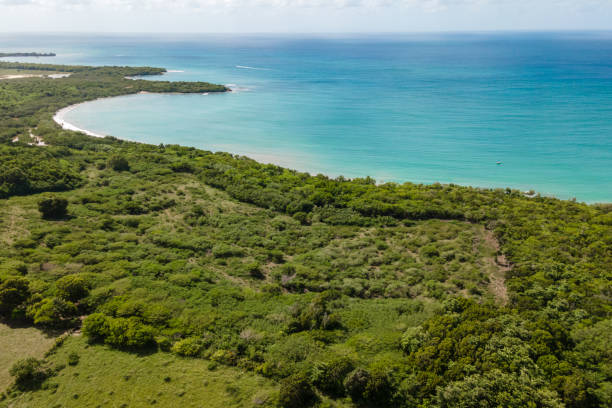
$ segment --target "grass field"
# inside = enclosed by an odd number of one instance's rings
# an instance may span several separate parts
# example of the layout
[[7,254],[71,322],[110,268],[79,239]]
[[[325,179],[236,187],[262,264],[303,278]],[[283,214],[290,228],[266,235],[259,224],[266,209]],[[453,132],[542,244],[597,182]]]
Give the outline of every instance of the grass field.
[[0,392],[5,391],[12,384],[12,379],[9,374],[9,370],[15,361],[23,358],[32,357],[42,358],[46,352],[50,349],[55,340],[55,336],[50,336],[35,328],[30,327],[24,328],[17,327],[13,328],[0,323]]
[[35,76],[45,76],[57,74],[63,74],[63,72],[55,71],[30,70],[20,69],[0,69],[0,79],[5,79],[5,77],[10,77],[14,75]]
[[[40,391],[25,393],[1,403],[0,407],[28,408],[43,407],[128,407],[132,408],[158,406],[163,407],[266,407],[275,399],[276,389],[272,382],[261,377],[225,366],[214,366],[207,360],[181,358],[168,353],[155,353],[148,355],[139,355],[113,350],[101,345],[89,346],[82,337],[72,335],[48,360],[54,367],[63,367],[57,375],[49,379]],[[69,353],[77,353],[80,357],[77,365],[67,365]]]

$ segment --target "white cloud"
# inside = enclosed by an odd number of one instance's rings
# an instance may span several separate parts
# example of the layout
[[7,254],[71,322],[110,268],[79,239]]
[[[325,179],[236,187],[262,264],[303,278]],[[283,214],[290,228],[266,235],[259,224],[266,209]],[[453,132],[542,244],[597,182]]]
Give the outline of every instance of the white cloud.
[[350,32],[510,30],[612,29],[612,0],[0,0],[0,31],[49,30],[143,32],[164,31],[175,32]]
[[445,9],[451,6],[496,2],[503,2],[507,0],[0,0],[0,6],[33,6],[58,9],[64,8],[83,7],[116,8],[143,9],[190,9],[264,7],[287,8],[331,8],[380,7],[396,7],[400,6],[419,7],[429,10],[438,9]]

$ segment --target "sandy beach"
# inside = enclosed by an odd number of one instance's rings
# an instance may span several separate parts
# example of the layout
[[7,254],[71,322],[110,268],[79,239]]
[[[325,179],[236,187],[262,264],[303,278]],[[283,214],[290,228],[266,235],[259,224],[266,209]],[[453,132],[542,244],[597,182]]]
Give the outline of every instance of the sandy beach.
[[17,74],[15,75],[0,75],[0,80],[19,79],[26,78],[39,77],[43,77],[43,75],[25,74]]
[[0,75],[0,80],[20,79],[25,78],[44,78],[42,77],[53,79],[58,79],[70,77],[71,73],[58,73],[56,74],[50,74],[46,75],[40,74],[18,74]]
[[90,136],[97,137],[105,137],[106,135],[101,134],[77,127],[77,126],[66,121],[64,117],[67,113],[71,111],[80,105],[87,102],[71,105],[60,110],[53,116],[53,120],[58,124],[64,129],[69,130],[80,132]]

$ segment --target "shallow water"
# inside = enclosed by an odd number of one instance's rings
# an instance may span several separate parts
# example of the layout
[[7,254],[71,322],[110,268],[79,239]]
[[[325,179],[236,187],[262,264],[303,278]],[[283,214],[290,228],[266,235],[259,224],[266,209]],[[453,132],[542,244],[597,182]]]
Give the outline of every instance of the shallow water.
[[202,80],[232,85],[236,91],[225,95],[138,95],[97,101],[77,107],[64,118],[82,128],[127,139],[153,143],[173,143],[213,150],[228,151],[306,171],[349,176],[371,176],[380,181],[444,182],[487,187],[510,187],[584,201],[612,201],[612,34],[606,33],[416,35],[360,37],[236,36],[78,37],[0,36],[4,49],[54,51],[58,56],[37,61],[65,63],[162,66],[174,71],[159,78],[173,80]]

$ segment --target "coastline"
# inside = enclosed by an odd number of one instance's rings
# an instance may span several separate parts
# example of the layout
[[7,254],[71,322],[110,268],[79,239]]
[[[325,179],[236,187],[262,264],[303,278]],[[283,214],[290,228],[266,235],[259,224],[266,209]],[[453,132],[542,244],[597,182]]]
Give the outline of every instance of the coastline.
[[89,136],[103,138],[107,136],[102,134],[96,133],[79,127],[65,120],[64,116],[71,111],[77,107],[81,105],[90,102],[106,98],[97,98],[97,99],[90,101],[73,104],[59,110],[53,115],[53,119],[61,128],[65,130],[69,130],[83,133]]
[[[317,171],[302,164],[301,166],[294,161],[288,162],[286,157],[260,152],[242,152],[230,148],[217,151],[227,151],[233,154],[250,158],[261,163],[270,164],[292,169],[310,174],[314,174],[323,173],[332,178],[339,176],[325,171]],[[137,93],[128,95],[122,95],[99,98],[70,105],[59,110],[53,115],[53,119],[62,129],[80,132],[89,136],[101,138],[112,136],[106,134],[98,133],[79,127],[69,122],[65,119],[65,115],[74,109],[81,105],[100,100],[128,96],[151,94],[153,92],[142,91]],[[520,191],[525,197],[532,198],[539,196],[554,198],[564,201],[575,200],[577,198],[565,197],[555,193],[538,191],[532,194],[533,188],[525,186],[512,188]],[[489,186],[485,186],[467,181],[461,182],[450,182],[441,184],[456,184],[467,187],[486,190],[507,187]],[[577,201],[582,202],[588,205],[607,203],[610,201],[590,200],[578,199]],[[373,176],[377,180],[377,184],[383,184],[387,182],[398,182],[391,179],[387,180]],[[416,184],[434,184],[439,182],[410,181]],[[349,176],[349,178],[366,177],[358,175]],[[128,141],[135,141],[125,138],[117,138]],[[181,94],[179,93],[169,93],[172,94]]]

